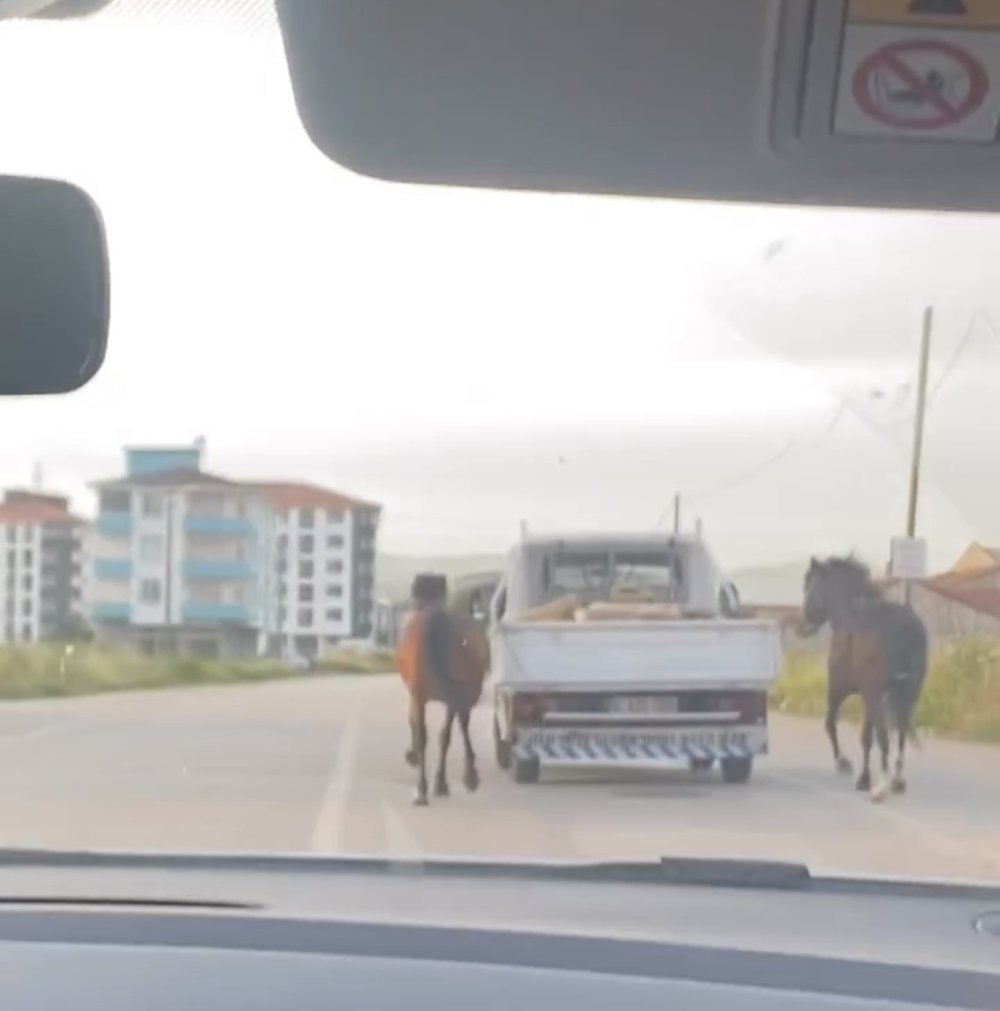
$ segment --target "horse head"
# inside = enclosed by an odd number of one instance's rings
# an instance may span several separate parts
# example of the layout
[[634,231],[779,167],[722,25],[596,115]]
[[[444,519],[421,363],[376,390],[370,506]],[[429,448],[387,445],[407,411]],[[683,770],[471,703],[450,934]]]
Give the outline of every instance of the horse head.
[[822,561],[812,556],[804,581],[803,614],[799,629],[800,633],[808,636],[816,633],[827,623],[844,614],[859,602],[879,599],[881,595],[872,580],[870,571],[866,565],[852,555],[841,557],[832,557]]

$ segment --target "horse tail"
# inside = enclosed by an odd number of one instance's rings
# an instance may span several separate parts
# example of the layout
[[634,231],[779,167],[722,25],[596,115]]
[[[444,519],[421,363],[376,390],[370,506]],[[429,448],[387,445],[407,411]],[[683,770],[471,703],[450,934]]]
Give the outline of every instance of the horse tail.
[[896,730],[905,732],[909,740],[919,748],[920,742],[913,720],[928,670],[929,656],[927,631],[923,623],[915,613],[910,611],[898,634],[895,662],[890,669],[887,693],[888,713],[891,723]]
[[446,698],[450,700],[457,698],[455,673],[452,669],[452,641],[453,633],[451,616],[443,609],[436,609],[428,615],[425,627],[424,642],[425,660],[432,674],[437,680]]

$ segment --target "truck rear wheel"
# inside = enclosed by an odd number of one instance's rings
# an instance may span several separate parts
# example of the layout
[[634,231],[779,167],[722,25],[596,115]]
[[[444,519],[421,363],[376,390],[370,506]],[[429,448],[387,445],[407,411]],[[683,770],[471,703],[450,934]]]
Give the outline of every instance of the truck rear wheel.
[[497,717],[494,714],[493,721],[493,734],[494,740],[496,761],[500,769],[504,771],[510,770],[512,762],[512,758],[510,742],[503,738]]
[[513,777],[515,782],[519,784],[532,784],[537,782],[540,776],[540,760],[536,757],[528,758],[515,758],[513,761]]
[[726,758],[721,761],[721,768],[724,781],[731,784],[746,784],[751,777],[753,765],[753,757],[746,758]]

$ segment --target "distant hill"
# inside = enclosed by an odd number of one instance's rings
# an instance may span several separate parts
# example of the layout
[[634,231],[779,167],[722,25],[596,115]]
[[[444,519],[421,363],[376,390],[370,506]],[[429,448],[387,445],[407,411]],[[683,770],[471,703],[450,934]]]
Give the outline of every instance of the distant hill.
[[806,567],[805,563],[787,563],[781,565],[753,567],[733,570],[730,577],[737,587],[743,604],[783,604],[792,605],[801,603],[803,584]]
[[[479,573],[500,570],[504,567],[505,556],[501,554],[430,556],[380,554],[377,563],[377,592],[379,596],[399,600],[406,599],[414,575],[422,571],[432,571],[445,574],[451,580]],[[789,563],[784,565],[751,567],[734,570],[730,576],[738,588],[742,602],[757,604],[796,604],[800,602],[805,565],[797,563]]]

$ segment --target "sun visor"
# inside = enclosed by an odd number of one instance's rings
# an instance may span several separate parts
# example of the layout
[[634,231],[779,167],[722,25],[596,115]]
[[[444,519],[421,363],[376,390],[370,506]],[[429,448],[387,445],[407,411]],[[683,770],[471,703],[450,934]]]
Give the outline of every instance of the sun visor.
[[864,206],[994,209],[1000,206],[997,131],[1000,114],[1000,0],[603,0],[278,0],[277,7],[300,115],[312,139],[329,157],[362,174],[399,181],[554,191]]

